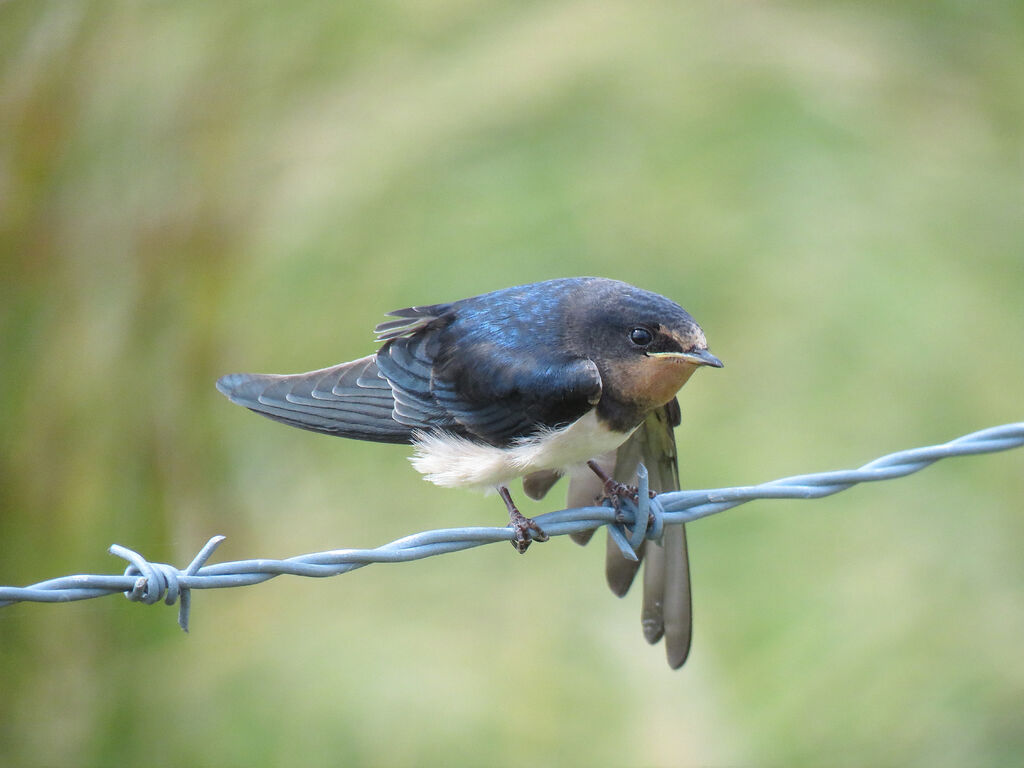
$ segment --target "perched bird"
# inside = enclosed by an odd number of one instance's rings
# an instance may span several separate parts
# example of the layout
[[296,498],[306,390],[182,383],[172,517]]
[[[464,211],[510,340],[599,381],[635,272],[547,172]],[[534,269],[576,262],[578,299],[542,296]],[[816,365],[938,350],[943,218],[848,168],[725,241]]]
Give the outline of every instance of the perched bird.
[[507,485],[519,477],[555,478],[573,468],[587,465],[599,476],[603,490],[614,499],[636,491],[616,482],[595,458],[621,446],[650,413],[668,404],[699,366],[723,367],[721,361],[708,351],[703,330],[684,309],[663,296],[611,279],[584,277],[553,280],[509,288],[455,302],[395,310],[376,329],[381,346],[376,354],[328,368],[294,375],[229,374],[216,383],[229,399],[267,417],[308,430],[363,440],[413,445],[412,466],[438,486],[497,490],[507,507],[517,550],[524,553],[531,540],[547,539],[538,525],[517,510]]

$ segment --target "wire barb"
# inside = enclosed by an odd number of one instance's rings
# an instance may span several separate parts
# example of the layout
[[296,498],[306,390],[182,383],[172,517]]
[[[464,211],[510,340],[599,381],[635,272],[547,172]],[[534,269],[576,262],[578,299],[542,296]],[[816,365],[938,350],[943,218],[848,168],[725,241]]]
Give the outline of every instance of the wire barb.
[[[109,551],[130,563],[122,575],[75,575],[53,579],[25,587],[0,587],[0,607],[20,602],[69,602],[122,592],[130,600],[152,605],[162,599],[169,605],[179,602],[179,626],[188,632],[192,590],[254,585],[283,574],[322,578],[342,574],[373,563],[410,561],[512,539],[515,533],[508,527],[470,527],[434,530],[411,535],[373,549],[339,549],[280,560],[255,559],[205,565],[224,537],[213,536],[183,571],[164,563],[149,563],[141,554],[116,544]],[[883,456],[857,469],[791,476],[753,486],[668,492],[649,498],[646,469],[638,469],[638,502],[624,501],[620,518],[610,504],[555,511],[534,518],[550,537],[606,526],[626,558],[637,560],[636,550],[645,539],[660,539],[665,525],[681,524],[712,515],[755,499],[812,499],[832,495],[863,482],[873,482],[906,476],[945,458],[1003,451],[1024,446],[1024,421],[975,432],[943,444],[907,450]]]
[[180,571],[173,566],[163,563],[149,563],[141,554],[117,544],[112,545],[107,551],[130,562],[124,573],[125,578],[135,577],[135,581],[131,589],[123,593],[131,601],[153,604],[157,602],[163,597],[166,605],[173,605],[180,598],[178,623],[183,631],[188,632],[191,603],[191,593],[188,578],[196,575],[225,537],[220,534],[211,538],[195,557],[185,571]]

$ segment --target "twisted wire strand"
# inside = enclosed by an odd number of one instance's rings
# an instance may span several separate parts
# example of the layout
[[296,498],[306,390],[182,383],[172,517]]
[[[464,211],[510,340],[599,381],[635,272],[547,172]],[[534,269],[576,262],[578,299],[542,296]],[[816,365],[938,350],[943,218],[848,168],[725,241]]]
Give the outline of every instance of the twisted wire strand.
[[[342,574],[373,563],[410,561],[512,539],[514,535],[510,527],[464,527],[428,531],[409,535],[373,549],[339,549],[282,559],[253,559],[205,565],[224,538],[218,535],[210,539],[184,570],[162,563],[151,563],[138,553],[115,543],[108,551],[129,562],[122,575],[73,575],[48,580],[25,587],[0,587],[0,607],[20,602],[69,602],[122,592],[129,600],[150,604],[163,600],[168,605],[179,603],[178,623],[188,632],[192,589],[214,589],[257,584],[283,574],[320,578]],[[942,444],[906,450],[883,456],[856,469],[791,476],[752,486],[667,492],[648,499],[646,469],[638,468],[639,503],[624,503],[619,514],[608,505],[573,508],[544,514],[534,518],[551,537],[605,526],[626,558],[637,559],[635,551],[645,538],[660,539],[664,525],[680,524],[715,514],[755,499],[809,499],[826,497],[861,483],[893,479],[914,473],[944,458],[996,452],[1024,446],[1024,421],[977,431]]]

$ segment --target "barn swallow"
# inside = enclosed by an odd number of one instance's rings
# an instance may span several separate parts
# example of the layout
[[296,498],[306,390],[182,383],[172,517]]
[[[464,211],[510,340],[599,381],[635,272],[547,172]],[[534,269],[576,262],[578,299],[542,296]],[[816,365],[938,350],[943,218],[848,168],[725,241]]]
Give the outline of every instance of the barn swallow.
[[666,298],[611,279],[584,277],[553,280],[509,288],[449,303],[410,307],[387,313],[394,318],[375,327],[381,345],[376,354],[312,372],[289,375],[231,374],[218,379],[217,386],[229,399],[267,417],[302,429],[356,439],[413,445],[412,466],[438,486],[496,490],[506,504],[517,550],[524,553],[531,540],[547,540],[539,525],[519,512],[508,491],[510,481],[535,473],[561,473],[589,463],[612,494],[624,492],[592,459],[622,445],[652,411],[668,403],[699,366],[722,367],[722,362],[708,350],[703,330],[683,308]]

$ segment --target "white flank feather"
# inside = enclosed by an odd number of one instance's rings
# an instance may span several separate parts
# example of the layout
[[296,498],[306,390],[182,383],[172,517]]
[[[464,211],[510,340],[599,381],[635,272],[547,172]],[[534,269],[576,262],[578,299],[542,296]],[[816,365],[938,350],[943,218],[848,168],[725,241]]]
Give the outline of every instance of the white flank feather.
[[511,480],[538,470],[565,470],[618,447],[629,437],[629,433],[614,432],[599,423],[593,410],[564,428],[543,430],[532,436],[519,439],[506,449],[479,443],[448,433],[417,433],[413,442],[415,453],[410,460],[414,468],[432,483],[445,487],[467,487],[485,490],[508,484]]

